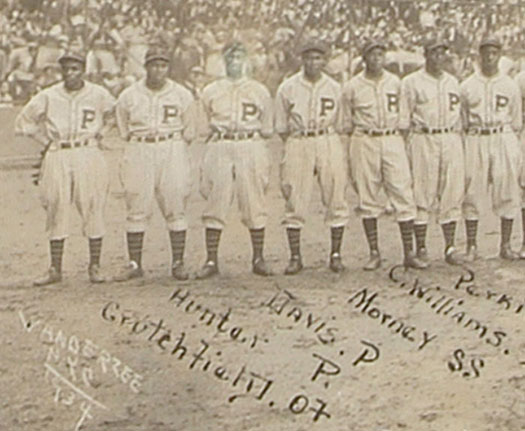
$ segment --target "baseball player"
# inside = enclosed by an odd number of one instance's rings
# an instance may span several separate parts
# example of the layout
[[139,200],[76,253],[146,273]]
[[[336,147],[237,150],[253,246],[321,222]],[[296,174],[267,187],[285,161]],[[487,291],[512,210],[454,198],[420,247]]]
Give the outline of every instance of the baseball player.
[[[432,212],[437,212],[437,220],[441,225],[445,241],[444,261],[455,266],[462,263],[454,246],[454,239],[457,222],[461,217],[461,209],[464,193],[464,164],[463,143],[460,135],[461,127],[461,115],[458,79],[443,70],[448,45],[440,40],[431,40],[424,45],[425,68],[409,75],[402,80],[399,127],[408,142],[408,152],[412,172],[414,196],[417,212],[414,224],[417,254],[419,259],[428,263],[428,256],[425,244],[428,221]],[[413,132],[408,136],[409,131]]]
[[105,232],[103,212],[108,191],[108,174],[105,158],[99,147],[102,136],[106,128],[111,126],[110,118],[114,108],[115,100],[106,89],[84,80],[85,56],[81,51],[67,51],[59,59],[63,81],[42,91],[32,98],[19,114],[15,123],[15,130],[18,135],[29,136],[47,147],[41,168],[40,177],[41,200],[47,213],[47,231],[50,241],[51,265],[45,276],[35,281],[35,285],[43,286],[59,282],[62,278],[62,259],[64,244],[69,232],[70,207],[72,203],[77,207],[83,222],[83,234],[89,238],[90,261],[88,270],[90,281],[96,283],[105,281],[100,272],[100,256],[103,236]]
[[400,228],[404,253],[404,266],[424,270],[428,265],[417,257],[413,251],[413,224],[416,214],[410,169],[403,138],[399,132],[400,82],[398,77],[384,69],[386,47],[381,41],[369,41],[363,46],[362,55],[365,65],[365,69],[345,84],[343,91],[343,99],[345,115],[345,127],[351,135],[349,156],[353,183],[359,198],[358,211],[361,216],[370,251],[370,257],[363,269],[374,270],[380,267],[381,259],[378,244],[377,219],[384,209],[384,203],[379,194],[383,188],[397,215],[397,220]]
[[271,96],[266,87],[258,82],[245,76],[246,50],[242,43],[235,41],[226,45],[223,50],[226,74],[226,78],[220,78],[203,89],[201,100],[208,122],[209,133],[206,150],[202,165],[200,190],[207,203],[202,218],[205,228],[207,258],[204,265],[197,275],[198,279],[205,279],[218,274],[218,247],[221,234],[226,222],[226,217],[234,196],[237,198],[243,224],[249,229],[253,249],[252,272],[263,277],[271,274],[263,258],[263,252],[265,225],[267,217],[266,194],[269,178],[269,159],[266,141],[273,133],[273,113]]
[[168,78],[170,58],[166,50],[162,46],[154,45],[147,50],[145,57],[146,76],[122,92],[117,102],[116,115],[121,136],[126,142],[121,168],[121,177],[125,193],[127,216],[126,224],[128,253],[130,261],[128,267],[117,277],[117,281],[124,281],[143,276],[142,261],[142,249],[145,229],[152,214],[155,199],[168,227],[172,252],[172,276],[178,280],[188,280],[188,274],[184,267],[183,259],[187,229],[186,204],[191,189],[188,144],[193,138],[194,121],[192,115],[193,96],[189,90]]
[[[522,154],[522,162],[520,175],[521,195],[521,205],[522,227],[522,246],[519,255],[520,259],[525,259],[525,136],[523,128],[520,137],[520,143]],[[516,75],[515,80],[519,87],[522,100],[522,114],[525,115],[525,70]]]
[[331,250],[329,267],[334,273],[342,272],[345,268],[342,262],[340,250],[345,226],[349,217],[349,211],[346,195],[348,168],[345,148],[338,134],[342,128],[341,86],[322,71],[327,62],[328,46],[318,40],[309,40],[300,49],[303,66],[301,70],[282,82],[278,89],[276,97],[276,129],[285,144],[284,155],[281,166],[281,189],[286,202],[284,219],[291,255],[289,263],[285,270],[285,275],[294,275],[301,271],[303,266],[300,250],[300,234],[309,210],[309,204],[315,176],[319,183],[326,212],[325,219],[331,230]]
[[511,249],[510,242],[513,220],[520,207],[520,195],[519,176],[521,165],[521,152],[516,134],[520,132],[522,125],[522,115],[521,98],[518,85],[508,76],[499,71],[498,66],[502,45],[498,40],[491,38],[484,38],[479,45],[481,72],[473,74],[460,85],[460,94],[466,132],[465,145],[466,193],[463,206],[463,212],[466,224],[467,244],[467,261],[474,261],[477,256],[477,245],[476,241],[481,202],[489,185],[492,185],[492,202],[493,210],[501,218],[501,233],[500,258],[511,260],[518,258],[518,254]]

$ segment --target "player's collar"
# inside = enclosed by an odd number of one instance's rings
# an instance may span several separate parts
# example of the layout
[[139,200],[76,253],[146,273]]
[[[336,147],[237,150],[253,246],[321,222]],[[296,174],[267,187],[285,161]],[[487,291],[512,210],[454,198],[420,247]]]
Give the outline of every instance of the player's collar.
[[384,81],[388,79],[390,76],[389,72],[385,69],[383,69],[383,72],[380,78],[376,80],[374,79],[369,79],[366,75],[366,71],[364,70],[360,72],[360,75],[361,79],[368,83],[376,84]]
[[477,73],[478,77],[483,81],[489,81],[501,78],[504,74],[501,70],[497,70],[499,71],[494,75],[489,77],[483,74],[481,70],[481,68]]
[[300,81],[306,86],[311,87],[315,87],[323,85],[326,81],[328,79],[326,74],[322,71],[321,74],[320,79],[314,83],[305,78],[304,71],[302,67],[300,74]]
[[226,77],[224,78],[226,82],[230,85],[235,86],[240,86],[244,84],[248,81],[248,77],[244,75],[244,76],[241,77],[237,79],[232,79],[228,77]]
[[89,91],[88,89],[90,85],[89,86],[89,82],[84,79],[84,81],[83,79],[84,85],[78,90],[76,90],[70,91],[65,88],[65,84],[63,80],[59,83],[61,92],[68,97],[75,97],[87,91]]
[[169,79],[166,80],[166,82],[162,88],[157,91],[149,89],[146,84],[146,79],[145,77],[141,79],[140,84],[144,90],[145,91],[149,93],[162,94],[170,89],[172,85],[172,81]]
[[421,69],[423,76],[424,76],[428,79],[430,79],[434,81],[440,81],[444,80],[447,76],[447,72],[443,70],[441,75],[438,77],[435,76],[429,73],[428,72],[424,67],[423,69]]

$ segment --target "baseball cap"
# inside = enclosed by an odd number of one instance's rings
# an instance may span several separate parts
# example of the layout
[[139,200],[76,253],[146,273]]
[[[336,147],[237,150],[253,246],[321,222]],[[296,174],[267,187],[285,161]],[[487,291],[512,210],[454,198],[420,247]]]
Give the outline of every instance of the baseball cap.
[[72,60],[77,61],[84,64],[86,63],[86,56],[84,52],[80,49],[69,48],[62,54],[58,60],[58,61],[61,65],[65,60]]
[[425,53],[429,52],[437,48],[442,47],[448,49],[449,47],[448,43],[444,40],[439,38],[428,39],[424,44],[424,49]]
[[500,49],[502,48],[502,44],[497,38],[493,37],[486,37],[482,39],[479,45],[479,49],[483,48],[485,46],[493,46]]
[[156,60],[163,60],[167,62],[171,61],[170,60],[170,57],[167,51],[164,47],[157,45],[153,45],[148,48],[148,49],[145,55],[145,61],[144,63],[145,65],[151,61]]
[[327,53],[329,49],[328,45],[323,41],[318,39],[310,39],[306,41],[300,46],[299,53],[301,55],[308,51],[317,51],[323,54]]
[[225,57],[227,57],[233,53],[234,52],[239,51],[243,53],[246,53],[246,48],[242,42],[238,41],[233,41],[226,44],[223,49],[222,52]]
[[363,56],[367,54],[370,51],[375,48],[381,48],[386,51],[386,44],[382,41],[378,39],[374,39],[376,40],[369,40],[364,43],[361,51]]

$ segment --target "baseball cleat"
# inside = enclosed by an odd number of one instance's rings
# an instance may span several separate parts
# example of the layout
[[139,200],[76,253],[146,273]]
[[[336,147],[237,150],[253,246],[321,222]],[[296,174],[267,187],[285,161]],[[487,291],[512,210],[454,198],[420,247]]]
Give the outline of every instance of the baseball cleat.
[[330,270],[335,273],[341,273],[345,271],[346,267],[343,265],[342,260],[340,253],[332,253],[330,257],[330,261],[329,266]]
[[219,274],[218,266],[217,262],[212,261],[210,260],[205,263],[201,269],[197,272],[196,277],[196,278],[201,280],[210,278],[218,274]]
[[454,246],[450,246],[445,250],[445,254],[444,258],[446,263],[450,265],[461,265],[464,263],[463,260]]
[[380,268],[381,264],[381,258],[380,254],[378,250],[374,250],[370,252],[370,256],[368,261],[367,262],[363,267],[364,270],[368,271],[372,271],[377,269]]
[[469,263],[473,262],[478,259],[477,247],[476,245],[472,245],[467,248],[466,254],[464,258],[465,262],[469,262]]
[[134,261],[130,261],[128,265],[123,269],[121,273],[115,277],[114,281],[121,282],[128,281],[136,278],[140,278],[144,276],[143,269]]
[[253,261],[252,266],[252,272],[257,275],[264,276],[269,276],[273,275],[272,271],[268,268],[263,258],[262,257]]
[[519,254],[519,258],[521,259],[525,259],[525,244],[523,244],[522,247],[518,253]]
[[182,260],[176,260],[172,265],[171,271],[172,273],[172,277],[175,279],[180,281],[184,281],[189,279],[189,275],[187,271],[185,269],[184,264]]
[[420,269],[427,269],[429,265],[425,262],[424,261],[419,259],[412,251],[405,256],[404,262],[404,266],[407,268]]
[[428,252],[426,247],[422,247],[417,250],[417,254],[416,255],[419,260],[425,262],[428,266],[429,262],[429,259]]
[[506,244],[500,247],[500,258],[506,260],[517,260],[521,257],[520,256],[517,252],[513,251],[510,245],[511,244]]
[[286,268],[284,272],[285,275],[294,275],[300,272],[303,268],[302,260],[300,255],[295,255],[297,256],[292,256],[287,267]]
[[94,284],[103,283],[107,280],[101,275],[100,271],[100,267],[98,264],[94,264],[89,266],[88,271],[89,279],[91,283],[96,283]]
[[44,286],[53,284],[58,283],[62,281],[62,277],[61,272],[58,271],[55,267],[51,266],[46,274],[40,278],[34,280],[33,285],[36,286]]

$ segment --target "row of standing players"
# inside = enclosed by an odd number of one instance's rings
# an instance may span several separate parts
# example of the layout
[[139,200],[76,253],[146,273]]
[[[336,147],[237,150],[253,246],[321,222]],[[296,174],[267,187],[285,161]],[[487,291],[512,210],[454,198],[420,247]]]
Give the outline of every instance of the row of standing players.
[[[281,190],[285,200],[285,225],[291,255],[285,274],[298,274],[303,268],[299,239],[305,222],[315,177],[319,183],[326,221],[331,233],[330,269],[337,273],[345,270],[340,253],[343,234],[350,214],[346,193],[349,182],[357,191],[359,211],[371,254],[363,269],[374,270],[380,267],[377,220],[384,209],[383,191],[393,207],[400,230],[406,268],[427,269],[428,263],[425,239],[429,218],[434,212],[443,230],[445,262],[454,265],[477,259],[476,237],[481,206],[490,184],[493,210],[501,219],[501,259],[525,259],[525,247],[518,254],[509,247],[513,221],[521,207],[521,150],[518,137],[522,127],[522,100],[519,86],[525,90],[525,75],[518,75],[515,81],[497,70],[502,47],[497,39],[485,38],[479,46],[480,71],[461,83],[442,69],[448,45],[440,40],[429,40],[425,46],[425,67],[401,80],[384,69],[385,45],[380,41],[370,41],[361,48],[365,69],[342,87],[323,72],[329,50],[321,41],[309,40],[300,49],[303,68],[280,85],[274,101],[265,86],[245,75],[246,48],[239,41],[228,44],[223,51],[227,76],[206,86],[197,104],[188,90],[167,78],[170,58],[162,47],[152,46],[145,55],[146,77],[122,92],[117,102],[105,89],[84,80],[85,57],[81,52],[67,51],[60,59],[63,81],[37,94],[20,112],[15,127],[17,134],[31,137],[47,147],[40,174],[41,199],[46,212],[51,258],[51,268],[34,284],[43,286],[61,281],[64,242],[68,235],[70,208],[73,202],[82,217],[84,234],[89,240],[90,260],[88,270],[91,283],[105,282],[99,268],[104,226],[104,210],[109,184],[106,162],[101,149],[113,111],[125,145],[120,174],[124,189],[127,212],[126,228],[129,263],[113,280],[122,281],[144,276],[141,262],[144,234],[156,200],[166,222],[172,247],[172,276],[179,281],[190,278],[183,261],[187,227],[186,204],[191,187],[188,145],[196,136],[197,125],[206,122],[206,150],[201,167],[200,191],[207,202],[202,218],[205,229],[207,259],[195,277],[201,280],[219,274],[218,245],[232,199],[236,195],[243,223],[249,230],[253,247],[252,272],[263,277],[271,274],[262,255],[267,214],[266,196],[270,166],[267,141],[277,131],[285,145],[280,169]],[[464,217],[468,249],[460,256],[454,245],[456,225]],[[349,149],[341,137],[351,135]]]

